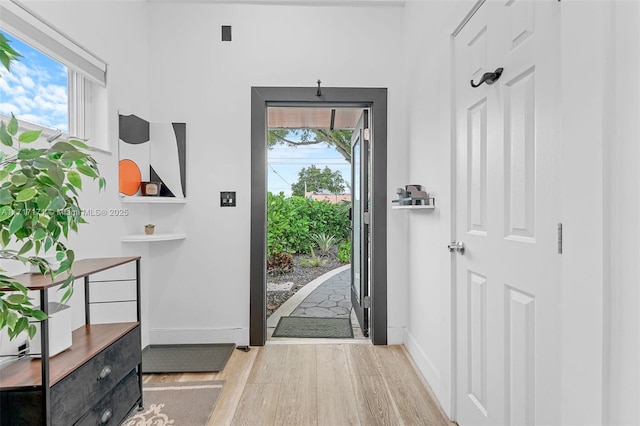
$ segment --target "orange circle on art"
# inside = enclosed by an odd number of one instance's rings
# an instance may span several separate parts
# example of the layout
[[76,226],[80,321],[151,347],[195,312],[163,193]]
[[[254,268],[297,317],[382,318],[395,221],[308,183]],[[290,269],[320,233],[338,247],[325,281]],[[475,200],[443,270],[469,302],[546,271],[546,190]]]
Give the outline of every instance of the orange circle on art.
[[131,196],[137,193],[141,184],[141,173],[139,167],[134,161],[128,159],[124,159],[119,162],[119,189],[121,193]]

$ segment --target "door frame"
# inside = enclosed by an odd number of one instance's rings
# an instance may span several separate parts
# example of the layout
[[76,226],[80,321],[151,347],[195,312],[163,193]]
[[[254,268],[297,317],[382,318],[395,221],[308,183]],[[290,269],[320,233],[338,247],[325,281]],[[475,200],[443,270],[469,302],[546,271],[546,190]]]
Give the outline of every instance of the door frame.
[[370,124],[373,143],[371,147],[372,180],[371,185],[371,271],[370,278],[371,316],[370,337],[373,344],[380,345],[387,345],[387,88],[321,88],[321,96],[317,96],[318,87],[251,87],[251,237],[250,260],[250,323],[249,328],[250,346],[264,346],[267,337],[266,320],[266,239],[267,151],[267,107],[274,106],[366,107],[370,109]]

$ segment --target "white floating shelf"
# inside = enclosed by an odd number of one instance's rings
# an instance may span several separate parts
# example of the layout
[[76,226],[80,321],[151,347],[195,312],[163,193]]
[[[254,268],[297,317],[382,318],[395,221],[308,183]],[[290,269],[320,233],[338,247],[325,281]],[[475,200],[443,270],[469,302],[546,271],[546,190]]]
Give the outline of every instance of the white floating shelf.
[[182,240],[187,238],[187,234],[171,233],[159,233],[150,235],[144,234],[134,234],[125,236],[120,240],[123,242],[146,242],[161,241]]
[[121,197],[121,201],[124,203],[133,203],[156,204],[186,204],[186,198],[169,197],[147,196],[129,196],[127,197]]
[[436,207],[433,205],[403,205],[401,206],[392,206],[392,209],[403,210],[416,210],[429,209],[433,209]]

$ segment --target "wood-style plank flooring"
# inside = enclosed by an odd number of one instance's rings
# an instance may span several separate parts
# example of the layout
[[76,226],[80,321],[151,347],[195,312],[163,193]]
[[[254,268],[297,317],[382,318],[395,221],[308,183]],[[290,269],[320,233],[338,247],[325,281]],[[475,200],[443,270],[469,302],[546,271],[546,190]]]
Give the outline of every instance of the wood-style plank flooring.
[[209,380],[226,380],[225,384],[208,426],[237,425],[263,426],[278,425],[307,426],[377,425],[446,426],[451,425],[444,418],[402,346],[374,346],[370,344],[278,344],[252,348],[248,353],[235,350],[222,373],[145,374],[145,383]]

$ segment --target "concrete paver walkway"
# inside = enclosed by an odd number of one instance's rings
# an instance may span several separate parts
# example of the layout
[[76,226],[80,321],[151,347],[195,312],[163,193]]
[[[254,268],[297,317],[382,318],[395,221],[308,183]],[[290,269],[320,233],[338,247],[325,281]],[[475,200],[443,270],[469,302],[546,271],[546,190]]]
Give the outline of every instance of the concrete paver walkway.
[[291,316],[300,317],[331,318],[348,318],[352,307],[350,299],[350,269],[347,269],[330,278],[320,285],[308,296],[298,306],[291,314]]
[[350,265],[345,265],[317,278],[302,288],[276,310],[267,320],[267,326],[268,338],[274,340],[300,340],[293,338],[273,338],[272,334],[282,316],[298,316],[330,318],[351,318],[355,340],[364,339],[350,301]]

